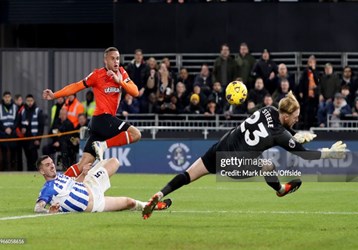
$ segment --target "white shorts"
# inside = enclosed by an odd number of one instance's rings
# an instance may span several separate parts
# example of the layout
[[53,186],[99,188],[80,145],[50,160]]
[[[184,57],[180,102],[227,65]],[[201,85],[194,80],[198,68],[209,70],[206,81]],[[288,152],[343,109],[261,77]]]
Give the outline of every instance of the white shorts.
[[84,180],[84,182],[88,187],[91,191],[93,196],[93,207],[92,212],[103,212],[105,206],[105,202],[104,195],[105,191],[109,189],[111,185],[107,170],[103,168],[101,163],[101,166],[96,166],[90,170]]

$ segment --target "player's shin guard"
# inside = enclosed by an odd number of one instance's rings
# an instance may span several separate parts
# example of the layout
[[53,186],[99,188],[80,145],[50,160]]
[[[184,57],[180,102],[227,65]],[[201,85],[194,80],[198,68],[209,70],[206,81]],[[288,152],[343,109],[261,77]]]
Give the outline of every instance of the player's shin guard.
[[190,183],[190,177],[189,173],[185,171],[185,172],[182,173],[175,176],[161,191],[163,195],[164,196],[178,189],[184,185],[186,185]]
[[64,175],[71,177],[78,177],[81,173],[81,172],[78,167],[78,164],[74,164],[68,168],[65,172]]
[[129,132],[127,131],[125,131],[107,140],[106,141],[107,147],[109,148],[115,146],[119,146],[126,145],[132,143],[132,139]]

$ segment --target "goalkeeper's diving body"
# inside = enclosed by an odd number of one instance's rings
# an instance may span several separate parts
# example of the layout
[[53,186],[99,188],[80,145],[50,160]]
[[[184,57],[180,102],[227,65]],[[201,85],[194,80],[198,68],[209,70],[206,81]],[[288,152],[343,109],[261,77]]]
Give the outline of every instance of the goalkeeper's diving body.
[[[110,177],[117,172],[119,165],[119,161],[115,158],[99,161],[96,165],[91,168],[91,162],[85,165],[82,172],[76,180],[65,175],[61,174],[57,174],[55,166],[52,159],[48,155],[43,155],[36,161],[36,166],[41,175],[42,174],[46,181],[40,193],[35,206],[34,211],[38,213],[76,212],[103,212],[110,211],[133,210],[141,211],[144,207],[146,203],[127,197],[114,197],[104,196],[104,192],[110,188]],[[167,199],[157,204],[155,209],[160,210],[167,209],[171,204],[171,200]],[[49,210],[45,207],[50,204]]]
[[55,93],[49,89],[43,90],[43,98],[47,100],[51,100],[70,95],[87,88],[92,87],[95,96],[96,106],[94,113],[89,125],[89,137],[84,148],[83,155],[78,164],[75,164],[68,168],[64,175],[72,177],[77,177],[81,172],[84,166],[88,163],[93,163],[96,157],[102,161],[104,152],[109,147],[126,145],[140,140],[141,134],[139,130],[130,124],[116,117],[116,113],[123,89],[130,95],[134,97],[138,96],[139,92],[137,86],[129,77],[124,68],[119,66],[120,55],[118,49],[114,47],[108,47],[104,53],[104,63],[105,67],[95,70],[82,80],[68,85]]
[[[346,145],[339,141],[332,145],[331,148],[324,148],[321,150],[309,150],[304,148],[302,144],[313,139],[315,135],[310,133],[302,134],[295,132],[292,128],[294,124],[298,122],[300,111],[300,106],[297,100],[290,91],[285,98],[280,100],[278,110],[274,107],[265,107],[258,110],[238,126],[232,129],[222,137],[219,141],[209,148],[207,152],[193,163],[185,172],[177,175],[165,186],[149,200],[142,213],[143,218],[146,219],[150,217],[155,206],[163,197],[185,185],[194,181],[205,175],[218,173],[219,169],[216,165],[217,153],[232,152],[236,155],[244,154],[246,157],[248,152],[251,158],[256,158],[260,156],[263,151],[275,146],[279,146],[295,154],[304,159],[309,160],[324,158],[345,158],[345,153]],[[276,191],[277,196],[282,197],[297,190],[301,184],[301,179],[295,179],[285,184],[281,184],[277,175],[268,173],[263,175],[268,185]],[[270,172],[275,171],[275,165],[271,162],[267,161],[260,169],[264,172]],[[241,166],[240,168],[244,167],[254,169],[258,166]]]

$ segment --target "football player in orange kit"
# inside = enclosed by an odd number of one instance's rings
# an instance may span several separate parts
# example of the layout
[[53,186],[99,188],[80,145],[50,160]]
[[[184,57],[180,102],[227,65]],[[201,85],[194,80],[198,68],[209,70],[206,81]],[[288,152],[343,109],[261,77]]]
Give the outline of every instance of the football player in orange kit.
[[124,68],[119,66],[120,55],[118,49],[114,47],[108,47],[104,53],[104,61],[105,67],[95,70],[84,79],[78,82],[73,83],[66,86],[62,89],[54,93],[49,89],[43,90],[43,98],[47,100],[51,100],[71,95],[80,91],[86,88],[92,87],[96,102],[96,109],[89,125],[90,135],[86,143],[84,150],[83,155],[78,164],[75,164],[68,168],[64,174],[73,177],[78,176],[82,171],[84,165],[88,163],[93,163],[97,157],[99,160],[103,160],[104,151],[109,147],[126,145],[140,140],[141,134],[139,130],[128,123],[121,120],[115,116],[123,88],[129,94],[134,97],[139,95],[138,89],[134,82],[130,79]]

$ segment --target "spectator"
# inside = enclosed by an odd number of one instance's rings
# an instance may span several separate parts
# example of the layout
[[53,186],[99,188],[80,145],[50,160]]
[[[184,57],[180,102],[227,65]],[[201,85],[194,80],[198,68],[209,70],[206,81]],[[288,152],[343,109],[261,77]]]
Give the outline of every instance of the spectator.
[[283,63],[282,63],[278,65],[278,73],[272,81],[273,82],[269,85],[275,88],[274,91],[275,92],[280,86],[282,80],[287,80],[289,84],[289,88],[295,92],[296,92],[296,86],[295,82],[294,75],[288,73],[287,66]]
[[321,106],[323,102],[332,102],[334,97],[335,93],[340,92],[341,86],[341,84],[339,78],[334,74],[333,73],[333,67],[330,63],[326,63],[324,69],[324,75],[321,77],[320,82],[320,89],[319,87],[320,93],[319,100]]
[[[9,91],[4,91],[2,99],[0,106],[0,139],[9,139],[17,137],[16,128],[18,123],[17,108],[16,104],[13,102],[11,94]],[[0,142],[1,154],[2,161],[1,162],[0,170],[6,170],[15,171],[20,170],[21,162],[17,162],[18,158],[18,144],[16,141],[10,142]]]
[[65,101],[64,97],[61,97],[55,100],[55,104],[51,107],[51,118],[50,127],[52,127],[57,123],[59,122],[59,118],[60,110],[61,110],[63,106]]
[[156,66],[156,62],[154,58],[152,56],[148,61],[148,63],[150,59],[153,63],[150,67],[149,65],[149,75],[146,81],[146,84],[144,93],[141,99],[139,100],[140,104],[140,112],[143,113],[147,113],[147,106],[149,102],[149,98],[150,94],[154,93],[155,96],[156,94],[158,89],[159,83],[159,74],[157,71]]
[[[23,98],[21,94],[15,94],[14,97],[14,101],[17,107],[17,118],[16,131],[17,137],[22,138],[25,136],[21,133],[20,125],[20,121],[19,117],[21,116],[21,113],[25,106],[24,101],[23,103]],[[21,171],[23,170],[22,163],[22,150],[21,143],[19,140],[16,144],[16,152],[17,158],[15,166],[16,164],[17,166],[17,171]]]
[[290,90],[290,85],[288,80],[286,79],[282,79],[281,81],[278,89],[276,89],[272,96],[274,102],[279,103],[279,101],[287,95]]
[[349,93],[350,91],[348,98],[350,101],[354,101],[355,97],[358,96],[358,79],[354,80],[351,67],[347,66],[345,66],[343,70],[343,72],[341,82],[341,86],[343,86],[345,85],[349,87]]
[[207,103],[207,97],[205,93],[203,93],[202,89],[201,91],[201,86],[198,84],[194,84],[193,93],[199,95],[200,99],[200,105],[203,107],[205,107]]
[[74,127],[77,127],[78,125],[78,115],[82,113],[84,113],[84,107],[76,97],[76,94],[71,94],[73,95],[69,95],[64,105],[64,108],[68,111],[67,116],[67,117],[72,123]]
[[302,118],[303,124],[303,129],[308,129],[311,127],[316,125],[316,116],[318,107],[319,99],[319,82],[318,77],[316,71],[316,59],[312,54],[308,59],[307,63],[307,67],[303,71],[299,81],[299,95],[301,102]]
[[221,86],[221,83],[219,82],[215,82],[213,85],[213,90],[209,97],[208,98],[209,101],[214,101],[216,104],[217,113],[222,114],[224,110],[225,104],[226,106],[226,101],[225,94]]
[[319,126],[322,127],[326,127],[327,125],[327,119],[329,115],[332,115],[330,121],[331,126],[334,127],[341,127],[339,120],[344,119],[345,115],[350,114],[352,114],[352,111],[350,106],[349,106],[341,93],[336,93],[334,97],[334,101],[332,102],[326,102],[325,105],[321,105],[318,111],[318,116]]
[[187,69],[185,68],[181,68],[179,74],[178,82],[182,82],[185,86],[187,91],[190,92],[194,91],[193,90],[193,80],[191,76],[189,74]]
[[146,105],[141,108],[141,112],[149,114],[158,113],[157,106],[157,97],[155,93],[150,93],[148,96],[148,101]]
[[256,79],[254,89],[252,89],[249,91],[248,98],[249,101],[253,101],[255,104],[256,105],[262,105],[264,100],[265,95],[269,94],[268,93],[268,91],[264,88],[264,84],[263,79],[259,77],[259,78]]
[[141,98],[144,93],[145,90],[146,80],[148,77],[149,73],[149,69],[148,65],[144,62],[143,58],[143,54],[141,49],[136,49],[134,53],[134,59],[127,65],[126,69],[129,76],[132,80],[137,86],[139,91],[139,95],[138,98]]
[[126,117],[129,115],[127,114],[135,114],[139,113],[140,109],[140,105],[138,100],[127,93],[127,95],[126,93],[123,100],[120,104],[117,114]]
[[177,69],[172,67],[171,68],[171,63],[169,58],[168,57],[164,57],[161,62],[165,64],[167,69],[169,73],[169,77],[173,80],[173,84],[175,82],[177,82]]
[[[25,101],[25,107],[21,113],[21,122],[20,126],[22,134],[26,137],[39,136],[43,135],[44,129],[44,122],[43,111],[37,106],[33,95],[27,94]],[[22,142],[22,146],[27,160],[27,170],[32,171],[36,170],[35,164],[38,157],[38,148],[39,150],[41,139],[36,139],[34,140],[26,140]]]
[[[60,162],[63,167],[67,167],[70,166],[76,162],[76,151],[73,145],[70,140],[71,135],[63,135],[58,137],[52,137],[50,143],[46,145],[42,148],[42,153],[45,155],[50,155],[53,157],[56,152],[61,152],[61,158]],[[67,117],[67,109],[61,109],[59,113],[58,122],[52,125],[49,134],[57,134],[74,130],[73,124]]]
[[275,87],[272,83],[272,81],[275,77],[277,73],[277,67],[276,63],[272,60],[271,60],[269,51],[266,49],[264,49],[261,58],[255,65],[253,69],[253,73],[256,78],[259,77],[263,79],[264,85],[267,90],[271,93],[273,93],[275,89]]
[[341,88],[340,92],[344,97],[347,102],[347,104],[351,107],[355,106],[354,105],[354,99],[350,93],[350,89],[348,85],[343,85]]
[[83,101],[82,104],[84,107],[84,113],[86,116],[86,118],[90,120],[92,117],[94,113],[94,111],[96,107],[96,103],[94,99],[94,94],[92,90],[88,90],[86,93],[86,101]]
[[158,71],[159,86],[158,87],[158,95],[157,93],[158,99],[160,95],[165,95],[170,96],[173,91],[173,82],[174,82],[170,75],[170,72],[169,72],[165,63],[161,63],[160,68]]
[[174,94],[177,99],[176,108],[177,106],[177,112],[179,113],[183,113],[185,108],[189,103],[189,101],[185,84],[179,81],[176,85],[176,90]]
[[165,102],[161,104],[160,109],[160,113],[163,114],[176,114],[178,113],[177,108],[177,99],[175,95],[172,95],[169,100],[169,102]]
[[203,114],[204,112],[204,110],[200,104],[200,99],[199,95],[194,93],[194,94],[191,95],[190,99],[190,103],[185,109],[185,113],[192,114]]
[[194,85],[198,85],[201,87],[205,94],[210,94],[212,89],[212,77],[209,68],[207,64],[203,64],[201,67],[201,70],[199,74],[197,75],[196,76],[194,80]]
[[272,97],[269,93],[265,95],[262,107],[274,106],[274,107],[278,108],[278,103],[274,102]]
[[19,115],[24,107],[23,98],[21,94],[15,94],[14,97],[14,103],[16,104],[17,108],[17,112]]
[[158,67],[156,59],[154,57],[150,57],[147,61],[147,65],[149,69],[150,71],[150,69],[154,69],[156,72],[158,69]]
[[247,113],[250,115],[254,113],[254,112],[258,110],[258,105],[257,105],[251,100],[250,99],[247,103]]
[[209,100],[206,106],[206,111],[205,109],[204,115],[209,116],[210,116],[214,115],[219,114],[217,107],[217,106],[214,100]]
[[221,82],[222,86],[226,88],[227,84],[234,80],[237,76],[238,66],[233,57],[231,57],[230,52],[229,46],[226,44],[222,44],[221,49],[220,56],[215,59],[213,70],[213,82],[217,81]]
[[256,59],[250,54],[248,46],[245,42],[240,44],[240,49],[239,53],[236,57],[236,61],[238,66],[238,77],[240,77],[249,90],[253,88],[254,79],[253,78],[251,74],[251,73],[256,62]]
[[352,114],[354,117],[358,117],[358,97],[356,97],[354,101],[354,104],[352,110]]

